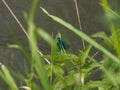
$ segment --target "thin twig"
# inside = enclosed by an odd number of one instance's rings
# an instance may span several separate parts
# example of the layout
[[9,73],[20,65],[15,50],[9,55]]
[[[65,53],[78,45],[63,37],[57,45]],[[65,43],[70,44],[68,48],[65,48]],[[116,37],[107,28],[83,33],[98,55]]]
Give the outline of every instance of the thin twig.
[[[31,41],[31,39],[23,26],[16,16],[13,12],[12,10],[8,5],[5,0],[2,0],[2,1],[5,5],[9,11],[16,21],[22,30],[30,41]],[[43,53],[41,51],[37,50],[36,50],[42,57],[43,55]],[[50,61],[48,59],[44,58],[47,63],[50,64]]]
[[[76,11],[78,20],[79,28],[82,32],[82,27],[81,23],[80,16],[77,3],[77,0],[74,0]],[[83,48],[85,48],[85,43],[83,39],[82,40]]]

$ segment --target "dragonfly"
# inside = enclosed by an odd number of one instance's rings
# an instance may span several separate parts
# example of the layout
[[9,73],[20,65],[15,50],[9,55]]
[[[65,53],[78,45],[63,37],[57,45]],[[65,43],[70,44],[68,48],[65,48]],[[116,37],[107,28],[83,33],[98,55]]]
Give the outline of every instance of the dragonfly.
[[60,53],[64,53],[63,54],[67,52],[65,51],[69,49],[69,47],[68,43],[67,43],[59,37],[57,39],[57,43],[58,49],[62,52]]

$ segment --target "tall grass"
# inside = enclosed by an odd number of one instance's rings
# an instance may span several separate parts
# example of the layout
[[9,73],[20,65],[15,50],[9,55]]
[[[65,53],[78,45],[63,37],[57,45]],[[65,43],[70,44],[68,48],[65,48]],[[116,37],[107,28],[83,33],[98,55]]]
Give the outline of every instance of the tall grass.
[[[57,38],[54,39],[52,36],[39,27],[35,26],[34,22],[34,18],[37,6],[38,0],[33,0],[32,7],[28,15],[26,14],[28,29],[27,28],[28,34],[25,30],[25,32],[28,38],[29,48],[30,46],[30,52],[26,51],[21,45],[9,45],[10,48],[16,48],[21,49],[27,58],[29,63],[30,63],[30,67],[24,66],[30,71],[25,71],[26,75],[23,74],[18,71],[15,71],[1,64],[0,77],[8,84],[9,88],[13,90],[17,90],[20,88],[27,90],[119,90],[120,88],[120,80],[119,82],[120,76],[119,78],[120,72],[120,52],[119,45],[120,41],[119,36],[119,31],[120,27],[116,25],[118,25],[118,20],[120,19],[120,15],[118,13],[111,9],[109,5],[107,0],[101,0],[100,4],[105,12],[106,17],[108,20],[111,33],[111,36],[107,36],[104,32],[99,32],[93,35],[91,35],[95,38],[102,38],[105,42],[105,43],[108,47],[112,46],[111,50],[117,52],[114,54],[98,43],[91,37],[81,31],[62,19],[58,17],[48,13],[48,11],[41,7],[44,13],[48,15],[51,19],[67,28],[84,40],[89,43],[89,44],[79,51],[77,55],[73,53],[67,53],[69,52],[64,53],[59,50],[58,51],[57,42]],[[39,51],[37,44],[37,36],[39,36],[43,38],[51,47],[51,53],[46,55],[40,54]],[[94,46],[96,48],[103,53],[103,58],[100,62],[96,62],[98,61],[93,58],[96,54],[96,53],[92,55],[89,54],[91,50]],[[86,81],[86,80],[89,76],[95,73],[95,71],[102,71],[101,79],[97,80],[91,80],[93,79]],[[18,80],[22,81],[22,85],[19,85],[14,79],[15,76]],[[14,14],[13,12],[12,14],[20,26],[22,26],[21,25],[19,21]],[[62,36],[59,32],[58,37]]]

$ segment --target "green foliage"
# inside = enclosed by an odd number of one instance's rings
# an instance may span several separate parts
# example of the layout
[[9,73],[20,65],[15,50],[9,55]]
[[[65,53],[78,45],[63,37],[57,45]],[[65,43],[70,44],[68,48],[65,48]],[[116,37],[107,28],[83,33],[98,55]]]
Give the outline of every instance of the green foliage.
[[115,56],[102,46],[98,43],[96,42],[87,35],[79,30],[80,29],[76,29],[75,27],[61,19],[60,18],[55,16],[48,13],[45,9],[41,8],[44,12],[45,13],[51,18],[55,21],[59,23],[67,28],[73,32],[77,35],[82,38],[89,43],[99,50],[101,51],[113,60],[117,63],[120,63],[119,59]]
[[[108,20],[111,34],[109,37],[105,32],[99,32],[92,35],[92,37],[89,36],[79,30],[67,22],[66,22],[60,18],[59,18],[48,13],[45,9],[41,8],[44,12],[46,14],[56,22],[60,23],[62,25],[70,30],[81,38],[83,38],[86,42],[90,43],[84,47],[86,48],[81,49],[78,54],[77,54],[66,52],[65,48],[63,54],[60,49],[59,51],[58,49],[57,42],[57,38],[58,36],[61,40],[62,35],[59,31],[55,39],[49,34],[39,27],[35,26],[34,21],[34,17],[38,1],[39,0],[33,0],[32,7],[30,11],[29,15],[25,14],[25,17],[27,21],[28,27],[28,34],[29,38],[28,39],[29,47],[30,51],[25,50],[24,46],[15,44],[13,45],[7,45],[11,48],[15,48],[19,49],[24,53],[26,58],[30,65],[28,66],[25,62],[22,66],[24,67],[25,74],[22,73],[18,71],[16,71],[11,68],[6,68],[6,66],[1,64],[0,77],[7,83],[11,90],[17,90],[20,88],[28,90],[119,90],[120,88],[120,57],[120,41],[119,34],[120,30],[119,23],[120,15],[116,12],[111,9],[110,8],[107,0],[101,0],[101,4],[105,12],[105,14]],[[51,47],[51,53],[46,55],[43,55],[39,52],[37,44],[37,36],[39,36],[45,40]],[[92,55],[90,53],[94,47],[98,49],[103,54],[103,58],[100,62],[96,62],[98,61],[93,58],[96,54],[96,53]],[[98,76],[96,74],[96,78],[101,76],[101,78],[97,80],[85,80],[90,77],[89,76],[94,74],[97,71],[102,71],[102,75]],[[103,39],[103,43],[108,47],[106,48],[105,48],[94,40],[93,37],[95,38],[99,38]],[[14,78],[16,78],[21,82],[22,82],[21,86],[15,82]],[[113,53],[107,50],[107,48],[110,48],[110,50],[117,52],[113,54]],[[44,62],[47,60],[48,63]]]
[[119,27],[120,20],[120,16],[118,12],[116,12],[110,8],[109,4],[108,4],[107,0],[100,0],[102,1],[101,4],[103,7],[104,12],[105,10],[105,14],[109,23],[109,25],[111,33],[111,40],[113,44],[114,48],[114,49],[116,52],[118,57],[120,58],[120,38],[119,40],[120,32],[120,25]]

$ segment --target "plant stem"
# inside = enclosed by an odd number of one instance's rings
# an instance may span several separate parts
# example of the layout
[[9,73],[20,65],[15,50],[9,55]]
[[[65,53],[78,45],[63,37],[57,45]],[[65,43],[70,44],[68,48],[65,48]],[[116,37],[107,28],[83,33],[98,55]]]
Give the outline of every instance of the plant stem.
[[[77,0],[74,0],[76,11],[78,20],[79,28],[82,32],[82,27],[81,23],[80,16],[77,3]],[[85,43],[83,37],[82,40],[83,48],[85,48]]]

